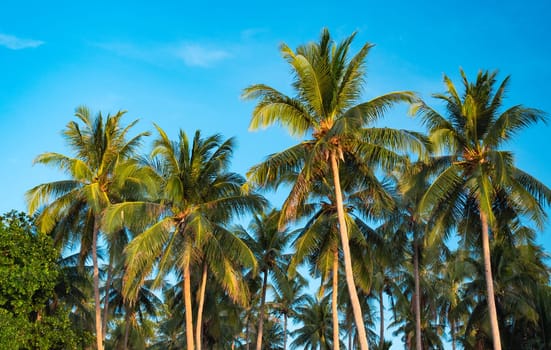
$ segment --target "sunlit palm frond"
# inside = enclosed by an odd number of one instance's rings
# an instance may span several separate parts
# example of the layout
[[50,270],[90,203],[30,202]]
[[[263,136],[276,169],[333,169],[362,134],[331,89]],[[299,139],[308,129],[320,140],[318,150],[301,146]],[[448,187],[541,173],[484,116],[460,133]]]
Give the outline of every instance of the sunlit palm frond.
[[288,174],[294,174],[296,175],[304,163],[307,151],[310,143],[306,142],[291,147],[281,152],[268,156],[265,161],[252,167],[247,173],[247,179],[254,187],[258,186],[270,189],[276,189],[280,184],[285,183],[290,179]]
[[441,202],[448,200],[451,193],[457,193],[456,189],[463,187],[464,181],[460,175],[460,169],[458,165],[453,164],[438,175],[431,185],[429,187],[419,203],[419,212],[423,215],[428,215],[434,206]]
[[61,180],[63,181],[58,181],[39,185],[26,192],[25,196],[28,204],[29,213],[32,215],[45,203],[49,203],[51,198],[63,197],[71,193],[71,199],[74,199],[75,192],[83,186],[80,182],[72,180]]
[[509,108],[496,118],[498,119],[492,124],[484,138],[484,143],[491,147],[498,147],[509,140],[519,132],[531,125],[541,122],[546,123],[547,121],[547,116],[543,111],[536,109],[523,107],[523,106],[518,105]]
[[360,118],[362,124],[372,126],[377,121],[382,118],[389,109],[398,103],[413,103],[417,102],[418,98],[413,92],[407,91],[400,91],[396,92],[393,92],[378,96],[368,101],[352,107],[345,112],[342,116],[344,118]]
[[[130,302],[135,301],[139,288],[152,271],[155,264],[161,257],[169,257],[171,252],[168,254],[163,250],[170,246],[176,237],[173,231],[172,218],[165,218],[152,225],[132,240],[127,246],[125,250],[126,254],[126,267],[127,282],[123,287],[123,293]],[[157,284],[162,280],[161,274],[158,274],[158,278],[156,278]]]

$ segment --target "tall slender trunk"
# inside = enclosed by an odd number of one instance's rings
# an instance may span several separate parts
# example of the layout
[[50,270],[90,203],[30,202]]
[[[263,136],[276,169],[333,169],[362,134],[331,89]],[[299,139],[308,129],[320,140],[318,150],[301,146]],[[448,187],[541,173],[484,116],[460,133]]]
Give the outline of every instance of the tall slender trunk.
[[92,250],[93,272],[93,284],[95,308],[95,320],[96,336],[97,350],[104,350],[103,343],[102,329],[100,296],[99,285],[99,271],[97,251],[97,242],[99,231],[100,223],[100,219],[99,215],[95,215],[94,220],[94,224],[92,242]]
[[416,350],[422,350],[422,344],[421,321],[420,294],[420,289],[419,266],[419,250],[417,241],[415,236],[413,245],[414,251],[413,259],[414,257],[414,276],[415,290],[414,299],[415,321],[415,330],[416,346]]
[[284,315],[284,339],[283,350],[286,350],[287,348],[287,331],[288,317],[286,312]]
[[193,319],[193,311],[191,297],[190,271],[189,264],[184,267],[183,276],[184,280],[183,282],[184,288],[183,293],[184,291],[185,316],[186,328],[186,338],[187,350],[194,350],[195,348],[194,342]]
[[108,274],[105,286],[105,297],[103,311],[102,328],[102,332],[103,338],[105,341],[105,337],[107,333],[108,314],[109,310],[109,294],[111,286],[113,274],[113,254],[110,254],[109,262],[108,267]]
[[128,349],[128,343],[130,327],[130,314],[127,309],[126,311],[125,320],[125,329],[124,340],[123,349],[126,350]]
[[196,349],[201,350],[202,344],[202,316],[204,304],[206,287],[208,271],[206,263],[204,261],[203,266],[202,277],[200,289],[199,303],[198,308],[197,314],[196,335]]
[[256,350],[261,350],[262,346],[263,328],[265,301],[266,296],[267,284],[268,272],[264,271],[261,300],[260,311],[260,312],[258,324],[257,339],[256,344]]
[[380,322],[380,339],[379,346],[381,350],[383,349],[385,339],[384,338],[384,334],[385,328],[384,330],[385,325],[384,318],[384,294],[383,296],[384,290],[384,272],[383,274],[383,283],[379,292],[379,302]]
[[487,297],[489,312],[491,326],[493,346],[494,350],[501,350],[501,342],[495,301],[495,297],[492,274],[490,253],[488,220],[486,214],[480,209],[480,216],[482,228],[482,241],[483,251],[484,267],[487,291]]
[[452,346],[452,350],[456,350],[456,346],[455,341],[456,343],[455,334],[455,322],[453,319],[450,323],[451,330]]
[[246,316],[246,326],[245,335],[246,347],[245,345],[246,350],[250,350],[250,335],[249,337],[250,329],[250,322],[251,310],[250,308]]
[[342,194],[340,184],[339,172],[336,154],[333,150],[330,156],[332,169],[334,180],[336,200],[340,234],[343,252],[346,279],[356,325],[361,350],[369,350],[366,332],[361,307],[357,293],[353,275],[348,236],[348,232],[345,220]]
[[333,332],[333,349],[338,350],[340,349],[339,323],[338,310],[338,270],[339,266],[338,255],[338,249],[336,246],[333,253],[332,281],[332,310]]

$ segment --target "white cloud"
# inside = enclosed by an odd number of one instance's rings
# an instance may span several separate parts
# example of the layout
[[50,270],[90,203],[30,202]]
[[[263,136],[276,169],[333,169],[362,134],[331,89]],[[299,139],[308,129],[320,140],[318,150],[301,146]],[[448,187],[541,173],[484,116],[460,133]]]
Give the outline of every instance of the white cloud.
[[118,55],[144,61],[152,64],[163,65],[168,64],[172,61],[176,61],[179,63],[183,61],[186,66],[193,67],[208,68],[225,59],[231,57],[229,51],[209,45],[189,42],[148,45],[138,45],[131,43],[115,42],[109,43],[93,43],[92,45],[114,53]]
[[93,43],[92,45],[116,54],[117,55],[145,61],[150,63],[154,63],[159,55],[159,49],[153,48],[142,48],[130,43],[116,42],[109,43]]
[[202,45],[196,44],[185,44],[177,49],[177,56],[183,60],[187,66],[202,67],[209,67],[213,65],[218,62],[230,57],[231,55],[227,51],[220,49],[214,48],[210,48]]
[[246,29],[241,32],[241,38],[245,40],[247,40],[252,39],[261,34],[267,33],[269,32],[267,29],[263,28],[248,28],[250,29]]
[[15,36],[0,33],[0,46],[2,46],[12,50],[18,50],[28,48],[34,48],[40,46],[44,44],[44,42],[39,40],[27,39],[19,38]]

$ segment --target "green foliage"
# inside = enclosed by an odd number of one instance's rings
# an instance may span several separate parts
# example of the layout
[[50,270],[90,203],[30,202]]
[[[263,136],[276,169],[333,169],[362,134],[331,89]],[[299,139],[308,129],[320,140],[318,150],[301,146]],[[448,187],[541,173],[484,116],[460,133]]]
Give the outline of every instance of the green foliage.
[[53,312],[49,307],[60,272],[56,263],[59,253],[54,247],[50,237],[37,233],[29,218],[23,213],[11,212],[0,217],[0,289],[0,343],[3,349],[67,349],[76,348],[76,337],[71,328],[67,311],[59,307]]
[[[424,348],[441,349],[447,332],[453,344],[466,349],[488,349],[500,336],[504,349],[551,349],[551,285],[546,253],[534,243],[535,232],[526,223],[542,229],[551,199],[551,188],[516,167],[514,154],[504,149],[522,129],[548,119],[544,112],[519,105],[502,108],[509,77],[497,84],[495,72],[480,72],[472,83],[461,70],[462,87],[444,76],[445,93],[433,96],[444,104],[443,114],[423,103],[410,91],[392,92],[363,102],[367,54],[374,45],[367,43],[351,54],[355,33],[336,43],[324,28],[318,41],[292,49],[283,43],[281,51],[293,74],[290,96],[262,83],[245,88],[243,97],[257,101],[250,124],[251,130],[277,125],[302,138],[298,144],[270,156],[248,171],[248,180],[229,169],[236,142],[217,134],[205,137],[198,131],[192,136],[181,130],[173,141],[159,126],[149,157],[136,156],[146,132],[127,138],[136,121],[125,127],[120,124],[124,113],[93,117],[88,109],[81,106],[62,132],[72,154],[43,153],[34,161],[65,172],[67,179],[41,184],[26,192],[30,213],[38,213],[35,221],[16,211],[0,217],[0,349],[90,349],[95,335],[97,348],[116,349],[179,349],[201,347],[205,349],[252,349],[287,349],[288,321],[294,322],[289,348],[324,349],[343,347],[341,327],[348,336],[348,348],[390,349],[384,333],[389,327],[402,336],[407,349],[419,338]],[[429,134],[376,127],[393,105],[412,102]],[[319,296],[304,295],[297,267],[307,261],[312,277],[322,277]],[[255,190],[274,190],[287,185],[289,193],[281,208],[260,215],[269,204]],[[380,327],[379,344],[375,345],[372,302],[379,302]],[[250,227],[229,229],[238,215],[253,215]],[[459,249],[451,252],[445,245],[452,232],[460,234]],[[385,327],[385,296],[389,296],[393,314],[391,323]],[[75,244],[80,251],[61,260],[59,251]],[[490,326],[490,300],[497,304],[494,330]],[[480,251],[480,238],[491,239],[491,251]],[[106,243],[105,271],[101,265],[102,252],[99,242]],[[163,304],[152,289],[163,286]],[[290,224],[304,223],[304,227],[292,233]],[[339,282],[325,294],[328,280]],[[376,231],[370,228],[371,223],[382,223]],[[91,255],[93,267],[85,266]]]

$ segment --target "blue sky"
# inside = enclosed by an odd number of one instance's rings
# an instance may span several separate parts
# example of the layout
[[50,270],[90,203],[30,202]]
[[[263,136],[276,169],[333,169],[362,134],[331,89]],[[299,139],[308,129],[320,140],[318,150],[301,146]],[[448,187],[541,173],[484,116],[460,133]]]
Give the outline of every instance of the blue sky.
[[[247,0],[238,2],[199,2],[165,1],[153,5],[144,1],[45,2],[41,1],[4,2],[0,17],[0,156],[3,161],[0,173],[0,212],[25,209],[23,193],[37,184],[61,178],[59,174],[42,166],[32,166],[33,157],[45,151],[67,152],[60,132],[72,118],[75,107],[85,104],[94,111],[115,113],[119,109],[128,110],[126,122],[140,118],[136,131],[151,130],[153,121],[174,136],[180,127],[190,134],[200,128],[204,134],[221,133],[227,137],[236,136],[238,144],[234,159],[234,170],[243,173],[270,153],[280,150],[296,141],[277,128],[252,133],[247,130],[253,103],[242,101],[239,97],[243,88],[254,83],[266,83],[289,93],[289,69],[281,58],[278,47],[283,41],[293,47],[318,38],[321,28],[328,27],[337,41],[357,30],[355,49],[367,41],[376,44],[369,55],[365,99],[394,90],[414,90],[433,104],[430,94],[443,91],[442,76],[445,72],[458,83],[460,66],[473,79],[479,69],[499,70],[499,77],[512,76],[506,105],[522,104],[551,113],[551,101],[547,87],[551,77],[550,3],[546,1],[352,1],[294,1],[264,2]],[[551,153],[549,149],[550,126],[539,125],[522,133],[510,147],[516,153],[518,165],[551,186]],[[417,121],[405,115],[403,108],[388,114],[385,125],[419,129]],[[551,230],[547,229],[539,240],[551,252]]]

